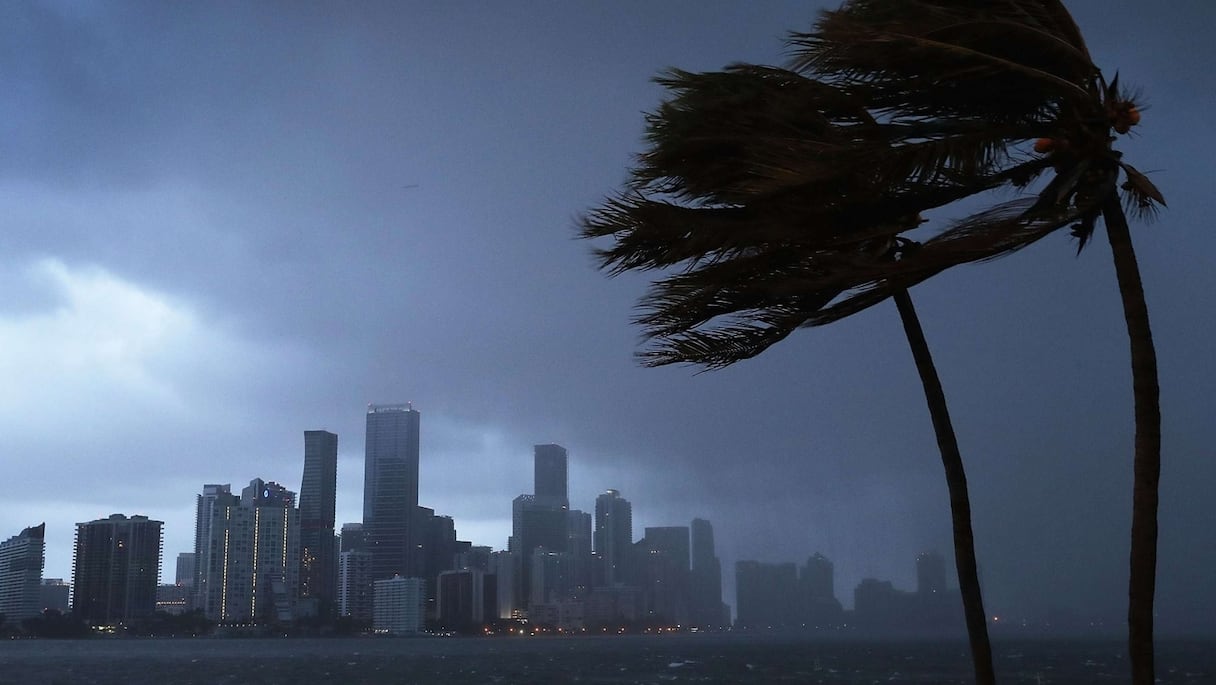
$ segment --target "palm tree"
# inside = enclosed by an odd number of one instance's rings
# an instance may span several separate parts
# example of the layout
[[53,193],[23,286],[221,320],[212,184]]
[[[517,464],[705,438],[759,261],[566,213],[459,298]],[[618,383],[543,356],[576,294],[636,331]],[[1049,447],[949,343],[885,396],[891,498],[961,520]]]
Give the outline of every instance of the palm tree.
[[[963,222],[977,251],[974,258],[951,248],[922,260],[915,255],[886,276],[887,283],[859,294],[860,299],[844,307],[859,307],[955,263],[990,257],[981,246],[1004,240],[1014,250],[1067,225],[1083,249],[1101,216],[1111,245],[1130,343],[1136,425],[1129,589],[1129,651],[1134,684],[1153,683],[1153,606],[1155,587],[1158,485],[1160,470],[1160,414],[1156,359],[1142,286],[1124,209],[1147,219],[1166,201],[1149,179],[1123,160],[1112,144],[1141,120],[1136,95],[1118,87],[1118,75],[1108,83],[1092,61],[1076,23],[1058,0],[955,0],[948,2],[855,0],[822,15],[813,32],[793,35],[794,69],[816,74],[880,112],[888,124],[910,123],[920,137],[892,140],[892,146],[933,150],[938,159],[912,173],[958,170],[965,174],[976,164],[984,177],[1014,169],[1027,158],[1026,142],[1038,138],[1031,150],[1052,164],[1050,178],[1031,205],[1011,214],[1014,203]],[[1010,183],[1025,184],[1020,175]]]
[[[923,249],[901,234],[920,225],[918,212],[970,194],[977,185],[999,185],[1004,176],[975,174],[962,186],[951,174],[895,181],[874,173],[872,160],[890,154],[883,127],[865,107],[841,90],[782,69],[742,65],[705,75],[672,70],[658,81],[676,94],[649,118],[650,149],[640,157],[630,189],[607,202],[582,220],[584,238],[613,237],[614,246],[598,251],[602,267],[612,272],[685,267],[657,281],[644,299],[639,322],[654,345],[640,355],[651,366],[683,362],[717,369],[759,354],[800,327],[818,325],[842,318],[856,310],[834,304],[846,294],[863,290],[902,260]],[[976,565],[966,476],[943,393],[916,311],[905,287],[892,292],[922,382],[946,474],[950,498],[956,561],[978,683],[993,683],[994,673]],[[1043,165],[1032,159],[1019,173],[1027,174]]]
[[[1155,361],[1143,295],[1118,190],[1130,211],[1145,217],[1165,202],[1158,190],[1112,148],[1113,133],[1126,134],[1140,119],[1135,97],[1101,78],[1070,15],[1057,0],[851,0],[836,11],[823,13],[812,32],[791,35],[794,56],[789,70],[743,64],[706,75],[671,70],[658,81],[676,94],[648,118],[648,143],[627,189],[582,220],[584,238],[613,237],[614,246],[599,251],[602,267],[610,271],[680,269],[653,284],[638,318],[653,346],[641,354],[648,365],[688,362],[714,368],[754,356],[800,327],[830,323],[892,297],[896,300],[924,383],[950,486],[960,580],[978,683],[994,681],[975,567],[965,485],[945,407],[911,308],[907,289],[951,266],[1003,256],[1067,226],[1084,247],[1100,215],[1107,226],[1131,339],[1137,427],[1129,620],[1129,641],[1134,683],[1152,683],[1152,604],[1155,566],[1159,422]],[[992,206],[917,244],[905,234],[919,224],[919,212],[999,187],[1023,188],[1046,176],[1037,194]]]

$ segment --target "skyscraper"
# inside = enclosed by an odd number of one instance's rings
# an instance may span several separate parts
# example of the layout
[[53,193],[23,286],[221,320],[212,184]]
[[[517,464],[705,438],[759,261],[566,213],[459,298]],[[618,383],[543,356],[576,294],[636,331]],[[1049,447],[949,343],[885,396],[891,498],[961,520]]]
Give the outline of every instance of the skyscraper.
[[113,514],[109,518],[78,524],[73,562],[73,612],[85,621],[97,624],[112,624],[154,614],[160,570],[163,523],[137,515],[129,518],[121,514]]
[[421,561],[413,552],[416,544],[413,530],[418,500],[420,414],[409,405],[369,405],[366,420],[364,509],[363,520],[367,548],[371,556],[372,580],[388,579],[394,576],[417,577],[422,572]]
[[208,579],[206,572],[211,566],[211,549],[208,545],[211,538],[210,526],[214,518],[214,509],[218,500],[231,497],[231,484],[204,484],[202,493],[196,497],[196,509],[194,563],[193,600],[190,606],[194,609],[201,609],[205,607],[206,583]]
[[566,448],[555,444],[534,445],[534,494],[539,502],[550,503],[565,507],[569,506],[568,495],[568,457]]
[[690,619],[694,624],[705,627],[726,625],[729,621],[721,601],[721,569],[720,560],[716,557],[713,528],[709,521],[698,518],[693,520],[690,529],[691,553],[690,598],[689,605]]
[[207,618],[220,622],[285,621],[293,619],[293,607],[298,591],[299,549],[299,513],[295,506],[295,494],[278,484],[254,478],[238,497],[226,492],[218,495],[211,506],[211,520],[208,524],[209,538],[200,545],[210,550],[207,567],[201,570],[202,588],[198,596]]
[[604,559],[605,577],[605,586],[626,582],[628,575],[629,557],[632,546],[632,512],[631,503],[622,497],[618,491],[610,489],[596,498],[594,543],[596,553]]
[[19,534],[0,543],[0,615],[6,616],[8,620],[15,623],[23,619],[38,616],[44,608],[40,597],[45,555],[45,523],[23,529]]
[[935,551],[928,551],[920,554],[916,557],[917,579],[917,594],[923,595],[944,593],[946,589],[946,579],[947,575],[945,561],[941,554]]
[[319,610],[329,613],[333,611],[337,589],[337,554],[335,548],[335,522],[337,455],[338,435],[322,430],[305,431],[304,468],[299,503],[300,519],[300,600],[316,600]]

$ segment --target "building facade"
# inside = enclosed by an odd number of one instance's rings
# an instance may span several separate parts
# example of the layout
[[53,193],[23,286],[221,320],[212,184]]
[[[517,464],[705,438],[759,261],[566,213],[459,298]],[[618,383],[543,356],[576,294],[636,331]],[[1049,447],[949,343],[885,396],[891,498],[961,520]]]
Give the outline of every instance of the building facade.
[[603,575],[602,584],[608,586],[626,582],[629,575],[629,559],[632,547],[632,510],[631,503],[622,497],[618,491],[610,489],[597,497],[595,512],[595,530],[594,535],[595,551],[603,560]]
[[388,579],[398,575],[404,578],[415,577],[422,573],[421,560],[413,551],[416,544],[414,526],[418,504],[420,429],[420,414],[409,405],[373,405],[368,406],[366,424],[363,529],[368,550],[371,556],[371,572],[373,580]]
[[302,601],[315,603],[320,611],[328,615],[334,611],[337,588],[337,553],[335,541],[336,482],[338,435],[323,430],[305,431],[304,467],[299,501],[300,521],[300,543],[299,596]]
[[294,606],[298,595],[299,545],[299,513],[295,506],[295,493],[276,483],[255,479],[237,496],[226,493],[216,498],[211,507],[211,519],[208,523],[209,538],[200,544],[207,549],[207,567],[201,570],[200,606],[209,620],[225,623],[268,622],[290,621],[294,616]]
[[41,599],[42,576],[45,563],[45,523],[23,529],[19,534],[0,543],[0,613],[13,622],[40,615],[44,609]]
[[373,630],[378,633],[397,635],[421,632],[425,626],[425,603],[426,595],[425,582],[419,578],[404,578],[397,576],[390,579],[378,580],[374,582]]
[[559,506],[568,507],[568,454],[565,448],[556,444],[534,445],[534,494],[539,501],[550,502]]
[[116,624],[151,615],[155,610],[162,551],[162,522],[137,515],[129,518],[121,514],[113,514],[109,518],[77,524],[73,566],[73,612],[85,621],[95,624]]

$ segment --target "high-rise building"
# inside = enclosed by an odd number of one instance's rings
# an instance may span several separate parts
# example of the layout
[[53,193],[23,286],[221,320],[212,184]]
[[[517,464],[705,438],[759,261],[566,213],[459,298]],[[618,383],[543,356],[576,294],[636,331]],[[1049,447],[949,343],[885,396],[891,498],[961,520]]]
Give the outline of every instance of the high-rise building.
[[729,617],[724,615],[726,611],[721,601],[722,587],[720,559],[715,555],[714,533],[710,521],[698,518],[693,520],[690,528],[691,550],[690,592],[689,604],[690,620],[694,625],[704,627],[716,627],[729,624]]
[[555,504],[564,507],[568,507],[568,460],[567,451],[564,447],[554,444],[534,445],[534,494],[539,502]]
[[928,551],[920,554],[916,557],[917,581],[917,594],[923,595],[944,593],[946,589],[946,580],[947,576],[945,559],[937,551]]
[[339,555],[339,583],[338,606],[339,615],[357,620],[370,622],[373,617],[373,606],[374,592],[371,577],[371,555],[364,547],[357,547],[350,549],[344,549]]
[[663,527],[646,527],[644,538],[635,545],[634,566],[635,584],[642,590],[645,610],[651,619],[665,619],[669,625],[688,624],[690,559],[689,528],[684,526],[667,526]]
[[374,600],[373,627],[376,633],[401,634],[421,632],[424,626],[426,593],[425,582],[419,578],[403,578],[395,575],[392,579],[378,580],[374,582]]
[[834,564],[822,554],[817,553],[810,557],[800,571],[799,586],[800,619],[805,628],[822,630],[839,626],[843,620],[843,610],[834,593]]
[[438,600],[437,618],[440,624],[448,629],[467,631],[477,627],[494,618],[497,610],[496,592],[496,580],[494,576],[477,569],[443,571],[437,578],[438,588],[436,593]]
[[631,503],[622,497],[618,491],[610,489],[596,498],[594,543],[596,553],[603,559],[604,569],[604,584],[609,586],[626,582],[629,575],[629,557],[632,546],[632,512]]
[[736,561],[737,627],[761,629],[789,628],[800,624],[797,603],[790,600],[796,596],[797,584],[797,570],[794,563],[773,564],[747,560]]
[[196,574],[196,557],[195,553],[183,552],[178,554],[176,562],[175,584],[181,587],[193,588]]
[[353,550],[366,548],[366,539],[362,523],[355,523],[349,522],[342,525],[340,536],[340,551],[344,552]]
[[214,510],[219,500],[229,500],[232,496],[230,484],[204,484],[202,493],[196,497],[195,545],[194,554],[195,559],[192,609],[201,609],[205,607],[205,597],[208,591],[206,584],[209,577],[206,572],[211,566],[211,555],[214,550],[210,545],[212,538],[210,525],[214,519]]
[[420,414],[409,405],[374,405],[369,405],[366,420],[364,508],[363,522],[366,541],[371,557],[372,580],[388,579],[394,576],[415,577],[422,573],[421,560],[415,552],[416,544],[414,526],[418,504],[419,470]]
[[45,555],[45,523],[23,529],[19,534],[0,543],[0,614],[15,622],[42,614],[41,589]]
[[150,615],[155,611],[157,587],[160,573],[163,522],[137,515],[129,518],[121,514],[113,514],[109,518],[77,524],[73,569],[73,612],[85,621],[97,624],[115,624]]
[[209,619],[220,622],[266,622],[291,620],[298,591],[299,549],[299,513],[295,505],[295,493],[276,483],[253,479],[239,497],[226,492],[217,496],[210,506],[211,519],[207,524],[210,538],[195,545],[208,549],[208,565],[201,570],[200,606]]
[[337,455],[338,435],[322,430],[305,431],[304,469],[299,501],[300,523],[300,545],[299,596],[301,600],[315,602],[319,611],[329,614],[334,611],[337,588],[337,553],[335,549],[335,522]]

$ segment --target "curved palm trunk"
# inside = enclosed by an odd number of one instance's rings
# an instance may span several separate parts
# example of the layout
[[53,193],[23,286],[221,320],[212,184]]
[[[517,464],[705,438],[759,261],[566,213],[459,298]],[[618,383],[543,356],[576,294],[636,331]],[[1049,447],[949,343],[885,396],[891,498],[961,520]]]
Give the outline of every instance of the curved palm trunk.
[[912,301],[906,290],[898,290],[894,297],[924,390],[944,468],[949,492],[953,527],[954,554],[977,685],[991,685],[996,682],[976,562],[968,491],[965,472],[945,400],[945,396]]
[[1140,275],[1125,216],[1117,196],[1113,194],[1103,205],[1103,214],[1111,247],[1130,340],[1135,422],[1133,495],[1128,614],[1130,659],[1133,685],[1151,685],[1154,681],[1153,610],[1155,589],[1158,495],[1160,468],[1160,407],[1156,357]]

